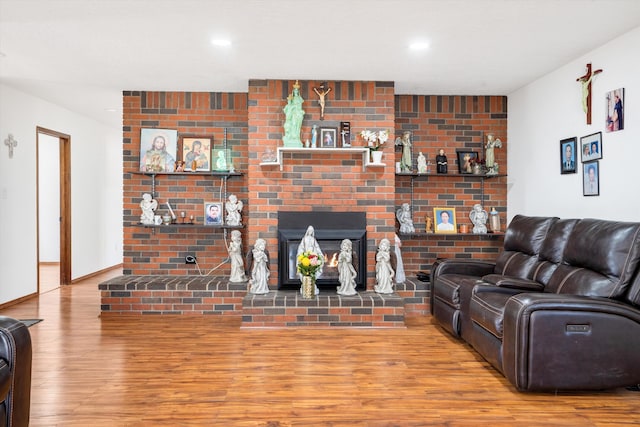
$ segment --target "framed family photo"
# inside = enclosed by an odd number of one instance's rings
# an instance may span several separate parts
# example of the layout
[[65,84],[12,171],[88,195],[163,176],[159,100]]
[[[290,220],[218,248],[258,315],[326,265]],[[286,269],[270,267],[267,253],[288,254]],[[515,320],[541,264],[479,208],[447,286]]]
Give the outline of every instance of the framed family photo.
[[211,168],[211,138],[188,136],[190,137],[182,137],[182,156],[184,163],[184,171],[209,171]]
[[567,174],[576,173],[577,171],[576,165],[577,161],[576,153],[577,137],[573,137],[571,138],[567,138],[560,141],[560,168],[561,174]]
[[177,130],[167,129],[141,128],[140,149],[140,171],[157,173],[158,172],[174,172],[177,151],[177,146],[178,134]]
[[581,160],[583,163],[588,161],[597,160],[602,158],[602,132],[597,132],[580,138],[581,152]]
[[204,225],[223,225],[223,203],[219,202],[204,202]]
[[472,151],[459,150],[457,153],[458,166],[458,170],[460,174],[472,174],[472,164],[479,159],[478,152]]
[[435,233],[449,234],[453,234],[457,233],[457,226],[456,221],[455,208],[447,207],[437,207],[433,208],[435,225]]
[[337,128],[324,127],[320,129],[320,138],[321,144],[319,145],[323,148],[337,148],[336,142],[337,132]]

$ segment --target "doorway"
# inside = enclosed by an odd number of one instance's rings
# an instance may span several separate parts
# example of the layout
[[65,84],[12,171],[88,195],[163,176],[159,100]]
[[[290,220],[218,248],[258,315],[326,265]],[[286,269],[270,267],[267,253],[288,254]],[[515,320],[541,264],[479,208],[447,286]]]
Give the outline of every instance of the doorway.
[[37,127],[36,149],[37,153],[37,204],[38,218],[37,225],[38,269],[38,292],[43,293],[71,283],[71,245],[70,192],[70,136],[48,129]]

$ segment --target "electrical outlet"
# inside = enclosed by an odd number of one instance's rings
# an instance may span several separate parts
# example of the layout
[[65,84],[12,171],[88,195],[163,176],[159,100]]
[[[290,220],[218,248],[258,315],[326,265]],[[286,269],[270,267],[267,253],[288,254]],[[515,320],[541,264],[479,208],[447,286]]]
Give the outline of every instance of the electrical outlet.
[[196,264],[196,257],[193,255],[189,255],[185,256],[185,264]]

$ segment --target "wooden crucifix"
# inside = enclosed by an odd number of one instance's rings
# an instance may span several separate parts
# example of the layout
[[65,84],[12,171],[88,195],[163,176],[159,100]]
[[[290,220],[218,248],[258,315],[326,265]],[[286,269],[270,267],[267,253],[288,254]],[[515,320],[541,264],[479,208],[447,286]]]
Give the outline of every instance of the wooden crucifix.
[[319,96],[318,102],[320,106],[321,111],[320,112],[320,120],[324,120],[325,100],[325,96],[333,89],[329,87],[325,87],[327,86],[327,82],[322,82],[319,88],[313,87],[314,92]]
[[591,99],[592,81],[595,76],[603,71],[601,68],[592,72],[592,63],[586,64],[587,70],[586,74],[575,80],[581,83],[582,91],[582,104],[583,110],[586,115],[586,123],[590,125],[592,122],[592,104]]

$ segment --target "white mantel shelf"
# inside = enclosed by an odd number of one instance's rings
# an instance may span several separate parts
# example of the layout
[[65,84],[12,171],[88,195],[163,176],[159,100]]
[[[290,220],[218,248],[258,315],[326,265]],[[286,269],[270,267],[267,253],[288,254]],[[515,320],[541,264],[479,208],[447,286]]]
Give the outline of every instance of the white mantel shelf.
[[276,160],[272,162],[261,162],[259,166],[274,166],[278,165],[280,170],[283,171],[283,153],[357,153],[362,155],[363,163],[363,171],[370,167],[383,167],[387,165],[384,162],[376,163],[370,161],[369,149],[365,147],[337,148],[315,148],[293,147],[277,147],[277,153]]

